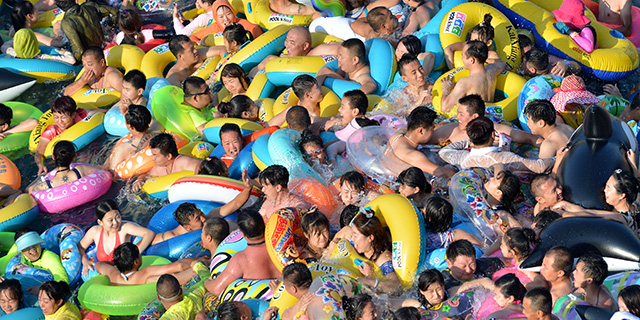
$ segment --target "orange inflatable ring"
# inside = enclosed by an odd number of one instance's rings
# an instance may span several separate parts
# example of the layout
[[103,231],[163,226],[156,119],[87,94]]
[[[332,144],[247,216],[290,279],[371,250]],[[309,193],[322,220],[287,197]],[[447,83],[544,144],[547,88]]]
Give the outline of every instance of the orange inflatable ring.
[[9,159],[3,155],[0,154],[0,182],[4,184],[8,185],[17,190],[21,189],[20,188],[21,180],[20,172],[14,163]]
[[[115,168],[115,173],[118,178],[127,179],[137,175],[143,174],[151,170],[155,165],[152,159],[151,148],[147,146],[138,152],[118,164]],[[167,131],[167,133],[171,134],[175,141],[178,149],[179,149],[188,144],[188,140],[179,134]],[[131,139],[131,132],[117,142],[114,149],[122,143]]]

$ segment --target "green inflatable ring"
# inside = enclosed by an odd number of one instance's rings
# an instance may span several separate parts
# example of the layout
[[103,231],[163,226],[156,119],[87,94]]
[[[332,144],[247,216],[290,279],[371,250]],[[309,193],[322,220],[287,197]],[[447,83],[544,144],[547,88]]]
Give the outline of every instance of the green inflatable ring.
[[0,275],[4,275],[4,272],[8,263],[17,253],[16,247],[14,243],[14,239],[15,233],[13,232],[0,232],[0,252],[5,253],[6,251],[6,254],[0,258]]
[[[121,286],[110,286],[108,277],[100,275],[94,277],[83,283],[78,292],[78,300],[82,306],[90,310],[100,313],[115,316],[121,316],[138,315],[148,303],[156,298],[156,283],[148,283],[143,285]],[[171,263],[168,259],[156,256],[142,256],[142,268],[153,265],[161,265]]]
[[193,122],[188,114],[188,106],[183,106],[184,94],[183,90],[175,86],[169,85],[158,89],[153,96],[151,103],[152,111],[156,119],[167,130],[180,134],[185,137],[190,141],[195,141],[201,136]]
[[[13,115],[10,126],[12,127],[27,119],[32,118],[39,119],[43,112],[29,104],[21,102],[4,102],[5,105],[12,109]],[[20,132],[22,133],[9,134],[7,137],[0,141],[0,154],[8,154],[22,149],[28,146],[29,137],[31,132]]]

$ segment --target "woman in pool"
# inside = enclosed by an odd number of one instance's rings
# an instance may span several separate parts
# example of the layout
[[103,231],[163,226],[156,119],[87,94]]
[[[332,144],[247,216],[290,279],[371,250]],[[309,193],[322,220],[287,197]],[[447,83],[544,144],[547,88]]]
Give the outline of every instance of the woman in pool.
[[372,300],[372,297],[368,294],[357,294],[352,297],[348,297],[344,296],[342,299],[342,305],[344,310],[345,318],[348,320],[373,320],[378,318],[378,316],[375,305]]
[[39,293],[38,297],[39,303],[46,320],[80,320],[82,317],[77,307],[66,299],[72,294],[67,283],[59,281],[49,281],[41,285],[39,289]]
[[71,142],[62,140],[56,143],[53,152],[53,159],[56,167],[53,171],[53,177],[49,179],[42,178],[27,188],[27,192],[30,193],[37,191],[44,190],[60,186],[80,179],[85,176],[99,169],[89,165],[77,165],[73,168],[70,168],[71,163],[75,160],[76,154],[74,145]]
[[26,307],[24,303],[24,295],[22,287],[19,281],[15,279],[6,279],[0,283],[0,307],[5,315],[10,314],[22,308]]
[[421,308],[428,310],[438,305],[447,299],[447,293],[445,289],[444,279],[441,273],[436,269],[427,269],[420,273],[418,280],[417,291],[418,299],[405,299],[402,303],[402,307],[412,307]]
[[312,209],[300,218],[300,224],[304,235],[307,240],[306,244],[301,253],[301,257],[305,259],[307,263],[309,263],[320,260],[323,256],[327,247],[330,242],[330,229],[329,221],[323,213],[314,209]]
[[[113,262],[113,250],[122,243],[131,241],[132,236],[137,236],[143,239],[137,244],[141,252],[150,245],[153,240],[155,233],[150,230],[130,222],[122,222],[121,215],[118,206],[114,200],[108,199],[99,203],[96,208],[97,225],[90,228],[80,242],[79,247],[82,259],[83,269],[83,276],[87,276],[90,269],[94,268],[96,262],[101,261],[106,261]],[[92,243],[95,243],[97,248],[96,255],[97,261],[92,261],[86,256],[86,251]]]
[[414,203],[418,209],[422,209],[425,205],[426,200],[431,197],[431,193],[432,187],[427,180],[422,170],[416,167],[411,167],[401,172],[398,176],[397,181],[399,184],[398,193],[406,197]]

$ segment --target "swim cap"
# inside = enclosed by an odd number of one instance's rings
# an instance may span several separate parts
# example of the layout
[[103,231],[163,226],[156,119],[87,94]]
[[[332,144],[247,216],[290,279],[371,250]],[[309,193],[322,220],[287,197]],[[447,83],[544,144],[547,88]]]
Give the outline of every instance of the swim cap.
[[15,51],[18,58],[27,59],[31,59],[37,56],[41,52],[39,48],[39,44],[35,34],[31,29],[26,28],[22,28],[15,33],[13,41],[13,46]]

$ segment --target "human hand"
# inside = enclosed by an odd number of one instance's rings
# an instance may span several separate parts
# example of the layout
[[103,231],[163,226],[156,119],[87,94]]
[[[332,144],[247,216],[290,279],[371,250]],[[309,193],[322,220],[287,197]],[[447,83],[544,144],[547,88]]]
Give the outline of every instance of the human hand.
[[251,188],[253,185],[252,181],[246,169],[247,168],[243,169],[242,178],[243,184],[244,184],[246,188]]
[[63,55],[67,53],[69,51],[63,48],[59,48],[61,49],[55,48],[57,49],[54,49],[57,53]]
[[41,175],[42,175],[47,173],[47,169],[44,165],[40,164],[38,164],[38,173],[36,174]]
[[633,150],[631,148],[627,150],[626,154],[628,159],[634,170],[637,170],[637,152]]
[[134,192],[138,192],[142,187],[146,181],[141,179],[139,179],[132,183],[131,187],[131,191]]
[[177,7],[177,5],[174,5],[172,13],[172,17],[175,18],[179,19],[180,18],[179,13]]
[[276,292],[278,287],[280,283],[281,282],[277,279],[269,281],[268,286],[272,294]]
[[263,314],[263,320],[267,320],[276,319],[278,315],[278,308],[274,306],[273,306],[266,309]]
[[618,86],[617,88],[617,84],[605,84],[603,87],[603,92],[607,95],[615,96],[623,98],[622,94],[620,92]]
[[553,67],[550,72],[550,74],[555,75],[562,77],[564,77],[570,66],[567,64],[569,63],[564,60],[560,61],[558,61]]
[[431,95],[431,90],[425,90],[421,91],[418,98],[416,102],[416,105],[419,106],[431,102],[432,94]]
[[82,260],[82,275],[87,278],[89,270],[91,270],[95,271],[95,264],[93,261],[89,261],[91,260],[85,258],[85,259]]
[[372,275],[373,273],[373,267],[367,262],[362,262],[362,263],[358,265],[358,268],[361,273],[366,277],[368,277]]
[[555,25],[556,28],[560,33],[565,34],[569,34],[571,30],[564,22],[557,22]]
[[91,81],[95,79],[95,74],[93,70],[88,70],[86,68],[79,80],[79,82],[84,84],[85,85],[89,84]]
[[2,141],[5,137],[6,139],[7,134],[5,133],[0,133],[0,141]]

